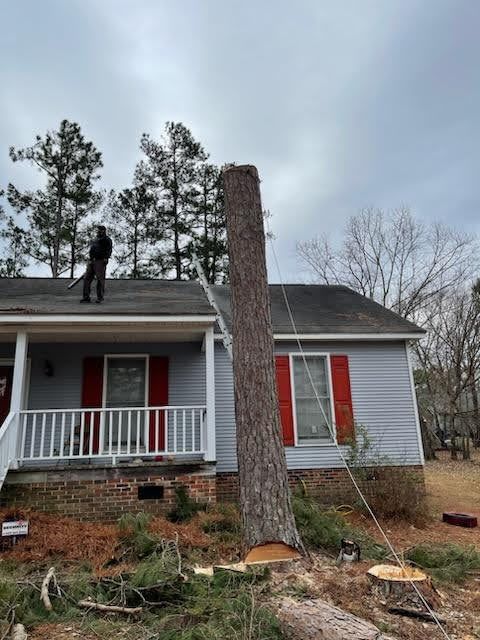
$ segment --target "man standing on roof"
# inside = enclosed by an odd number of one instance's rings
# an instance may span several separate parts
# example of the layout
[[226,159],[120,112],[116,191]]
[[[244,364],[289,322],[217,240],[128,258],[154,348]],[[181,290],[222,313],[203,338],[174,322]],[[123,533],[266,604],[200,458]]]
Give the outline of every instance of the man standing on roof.
[[104,298],[106,270],[107,265],[112,253],[112,240],[106,235],[106,226],[100,225],[97,228],[97,236],[90,246],[89,255],[89,260],[84,278],[83,298],[81,302],[91,302],[90,295],[91,285],[95,277],[97,281],[97,303],[101,303]]

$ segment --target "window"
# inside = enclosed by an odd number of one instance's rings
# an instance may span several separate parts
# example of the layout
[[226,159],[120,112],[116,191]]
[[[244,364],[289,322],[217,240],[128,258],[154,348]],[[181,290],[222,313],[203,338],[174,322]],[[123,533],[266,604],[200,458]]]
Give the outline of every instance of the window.
[[[331,441],[331,436],[325,420],[325,415],[330,425],[332,424],[331,415],[331,393],[327,357],[318,355],[305,355],[308,371],[302,356],[296,355],[292,357],[297,439],[298,444],[312,444]],[[317,394],[323,408],[323,413],[318,405]],[[310,376],[316,391],[315,393]]]

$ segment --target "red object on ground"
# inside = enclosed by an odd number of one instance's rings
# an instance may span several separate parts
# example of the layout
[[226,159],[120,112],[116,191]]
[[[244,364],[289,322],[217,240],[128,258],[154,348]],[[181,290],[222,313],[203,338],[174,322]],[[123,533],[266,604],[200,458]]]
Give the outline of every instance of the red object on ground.
[[473,528],[478,526],[477,517],[469,514],[461,513],[445,512],[447,513],[443,513],[443,522],[454,525],[469,528]]

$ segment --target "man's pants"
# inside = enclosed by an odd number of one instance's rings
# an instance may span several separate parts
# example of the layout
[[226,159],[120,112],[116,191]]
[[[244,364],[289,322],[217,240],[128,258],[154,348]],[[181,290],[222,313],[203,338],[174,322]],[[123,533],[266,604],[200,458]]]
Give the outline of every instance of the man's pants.
[[90,298],[90,291],[92,283],[95,277],[97,281],[96,289],[97,287],[97,299],[103,300],[105,288],[106,268],[106,263],[104,259],[97,259],[89,262],[87,268],[84,278],[83,298]]

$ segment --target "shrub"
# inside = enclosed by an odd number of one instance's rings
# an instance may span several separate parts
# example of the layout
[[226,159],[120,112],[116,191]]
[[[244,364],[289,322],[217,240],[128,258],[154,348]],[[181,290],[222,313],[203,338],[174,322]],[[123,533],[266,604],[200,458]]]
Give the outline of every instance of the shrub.
[[[369,505],[376,516],[380,518],[404,520],[412,524],[423,525],[428,518],[428,508],[424,485],[418,475],[407,467],[393,465],[387,456],[382,455],[373,444],[365,427],[359,424],[356,428],[356,440],[350,443],[347,458],[347,462]],[[365,512],[366,508],[360,496],[354,505]]]
[[167,514],[167,518],[172,522],[183,522],[192,518],[197,512],[203,508],[203,507],[190,498],[187,488],[183,485],[178,485],[175,489],[175,507]]

